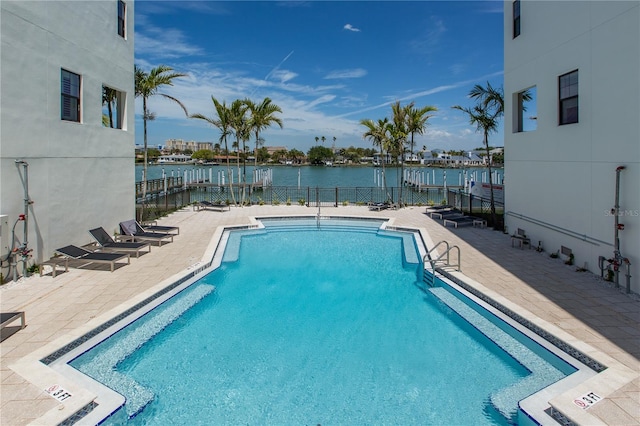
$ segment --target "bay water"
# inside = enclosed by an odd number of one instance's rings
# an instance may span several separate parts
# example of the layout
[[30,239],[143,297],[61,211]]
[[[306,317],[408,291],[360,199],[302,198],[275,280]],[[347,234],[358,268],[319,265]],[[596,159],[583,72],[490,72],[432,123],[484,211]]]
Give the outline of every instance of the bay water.
[[[334,167],[318,166],[292,166],[277,165],[273,166],[257,166],[258,170],[271,169],[272,186],[291,186],[328,188],[339,187],[382,187],[383,172],[386,176],[386,187],[397,187],[399,183],[400,168],[390,167],[383,169],[379,167],[367,166],[338,166]],[[476,167],[462,168],[446,168],[418,166],[405,167],[405,171],[409,177],[423,184],[439,186],[450,186],[465,186],[465,181],[488,182],[488,169]],[[199,176],[203,179],[215,182],[220,182],[224,173],[224,182],[228,182],[227,165],[217,165],[213,166],[186,164],[154,164],[148,166],[148,180],[160,179],[164,176],[187,176],[188,182]],[[504,178],[504,170],[500,168],[492,169],[494,183],[502,185]],[[254,169],[253,165],[247,165],[245,170],[241,164],[240,174],[245,173],[248,182],[253,182],[252,178]],[[143,165],[135,165],[136,182],[142,181],[143,171]],[[233,182],[238,182],[238,169],[236,165],[230,167]]]

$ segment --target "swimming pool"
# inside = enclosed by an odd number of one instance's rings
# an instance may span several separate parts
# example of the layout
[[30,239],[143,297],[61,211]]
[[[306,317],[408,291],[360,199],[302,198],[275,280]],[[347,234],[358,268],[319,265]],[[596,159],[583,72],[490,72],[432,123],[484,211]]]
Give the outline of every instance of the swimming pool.
[[422,283],[421,249],[413,233],[380,230],[382,222],[342,220],[322,221],[293,219],[264,220],[265,229],[227,232],[220,266],[100,345],[70,363],[125,395],[128,404],[106,423],[118,424],[180,423],[267,424],[315,423],[474,424],[505,424],[516,421],[519,400],[575,371],[573,367],[509,329],[442,280],[433,290]]

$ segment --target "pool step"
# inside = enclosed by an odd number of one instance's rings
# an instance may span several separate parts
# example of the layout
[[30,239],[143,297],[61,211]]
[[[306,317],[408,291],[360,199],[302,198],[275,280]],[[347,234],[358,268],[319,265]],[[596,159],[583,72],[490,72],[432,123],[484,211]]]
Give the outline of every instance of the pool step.
[[[159,313],[152,321],[147,321],[142,324],[133,323],[123,330],[126,334],[124,338],[120,339],[118,344],[104,347],[99,349],[94,356],[86,356],[77,364],[73,364],[74,367],[124,396],[126,400],[125,409],[128,417],[133,417],[155,398],[153,391],[141,385],[131,378],[116,371],[117,365],[123,361],[134,352],[215,289],[212,285],[201,284],[181,297],[157,309]],[[108,340],[104,345],[109,345]]]
[[534,352],[504,331],[464,302],[452,294],[447,289],[440,287],[435,287],[428,290],[472,325],[502,348],[531,373],[531,374],[521,379],[512,385],[495,392],[490,396],[491,403],[504,417],[512,421],[516,419],[520,401],[534,393],[565,377],[563,373],[548,363]]

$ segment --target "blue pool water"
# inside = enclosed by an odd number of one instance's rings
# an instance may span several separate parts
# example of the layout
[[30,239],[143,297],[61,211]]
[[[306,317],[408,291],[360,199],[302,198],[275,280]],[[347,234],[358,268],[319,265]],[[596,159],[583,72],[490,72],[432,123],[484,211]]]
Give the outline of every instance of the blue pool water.
[[[517,405],[503,409],[500,404],[514,404],[509,397],[515,392],[530,392],[532,377],[549,376],[544,379],[552,382],[565,375],[549,364],[539,367],[537,358],[529,365],[520,356],[507,354],[501,347],[509,346],[510,352],[527,351],[511,341],[487,338],[491,324],[476,328],[451,308],[457,302],[423,289],[417,252],[409,233],[379,232],[375,226],[358,226],[347,229],[336,226],[302,228],[275,222],[264,230],[231,233],[221,266],[166,303],[72,362],[73,366],[125,395],[128,401],[122,412],[106,421],[112,424],[373,424],[502,425],[514,422]],[[531,374],[530,370],[540,368],[546,372]],[[536,390],[551,383],[535,383]]]

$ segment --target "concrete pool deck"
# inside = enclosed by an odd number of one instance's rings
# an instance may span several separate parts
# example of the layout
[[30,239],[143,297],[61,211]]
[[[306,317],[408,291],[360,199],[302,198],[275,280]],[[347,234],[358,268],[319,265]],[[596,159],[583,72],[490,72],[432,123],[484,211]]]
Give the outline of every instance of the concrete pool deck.
[[[568,266],[544,253],[512,247],[510,236],[493,230],[470,227],[446,228],[424,214],[425,207],[411,207],[399,210],[370,211],[365,207],[322,207],[322,216],[360,216],[390,218],[395,226],[422,228],[433,242],[444,240],[461,248],[462,272],[474,286],[536,324],[540,325],[608,367],[604,372],[554,401],[562,411],[580,424],[640,425],[640,303],[636,297],[623,294],[589,272],[576,272],[575,266]],[[76,384],[64,382],[37,360],[118,314],[164,285],[167,280],[198,264],[204,256],[211,256],[211,236],[220,232],[220,226],[249,225],[251,217],[272,216],[316,215],[317,208],[282,206],[232,207],[230,211],[218,212],[185,208],[161,220],[159,224],[180,226],[180,233],[173,241],[131,260],[131,265],[118,265],[112,274],[104,264],[61,272],[54,278],[49,275],[32,277],[0,287],[0,307],[2,312],[25,311],[27,325],[0,344],[0,425],[54,424],[71,415],[92,396]],[[592,391],[604,398],[586,410],[576,407],[572,400]],[[58,383],[74,396],[61,403],[46,393],[45,388]]]

